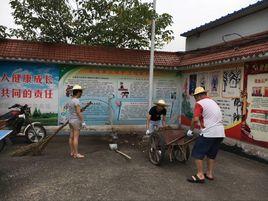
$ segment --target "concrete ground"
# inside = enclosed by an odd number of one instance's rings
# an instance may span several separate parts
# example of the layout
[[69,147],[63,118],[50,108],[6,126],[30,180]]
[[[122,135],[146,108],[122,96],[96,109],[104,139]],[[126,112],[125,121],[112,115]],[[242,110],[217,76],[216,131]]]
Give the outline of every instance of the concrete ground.
[[108,149],[108,142],[103,138],[81,137],[80,142],[80,151],[86,155],[86,159],[73,159],[68,155],[67,136],[62,137],[57,137],[51,142],[42,156],[9,157],[8,153],[17,146],[21,146],[21,143],[6,147],[4,151],[0,153],[0,200],[6,201],[17,200],[23,201],[34,200],[53,200],[57,201],[64,200],[127,200],[131,201],[156,200],[162,201],[171,200],[268,200],[268,165],[263,163],[244,158],[228,152],[220,151],[217,164],[214,181],[208,181],[204,184],[191,184],[186,181],[186,177],[195,172],[195,167],[191,159],[186,164],[165,162],[162,166],[158,167],[153,165],[148,161],[144,146],[140,146],[136,138],[125,140],[120,149],[131,156],[132,160],[128,161],[121,156]]

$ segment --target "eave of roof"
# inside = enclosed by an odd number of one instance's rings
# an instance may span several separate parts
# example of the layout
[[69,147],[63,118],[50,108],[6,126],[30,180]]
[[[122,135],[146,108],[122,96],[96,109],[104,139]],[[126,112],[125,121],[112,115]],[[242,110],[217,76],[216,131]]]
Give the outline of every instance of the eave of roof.
[[[20,60],[53,63],[73,64],[80,65],[87,65],[110,66],[130,67],[145,68],[149,66],[150,60],[150,51],[144,50],[138,50],[106,47],[92,46],[80,45],[60,44],[56,44],[40,42],[25,41],[21,40],[8,39],[0,41],[0,58],[3,60]],[[155,66],[160,69],[165,68],[174,67],[173,62],[179,57],[177,56],[183,53],[177,52],[167,52],[155,51]]]
[[268,57],[268,40],[267,42],[260,44],[249,45],[249,46],[239,48],[235,48],[220,52],[216,52],[211,54],[199,55],[189,55],[191,54],[185,55],[183,59],[182,57],[182,62],[179,63],[180,67],[180,71],[182,71],[188,69],[200,68],[203,67],[219,65],[230,63],[234,63],[243,62],[261,59],[267,59]]
[[[137,68],[148,69],[150,61],[150,52],[146,50],[136,50],[115,48],[103,47],[95,47],[83,45],[56,44],[37,42],[32,42],[20,40],[7,39],[5,40],[0,40],[0,60],[37,62],[73,65],[98,66],[102,67],[106,66],[111,67]],[[165,52],[155,51],[155,68],[165,70],[180,71],[191,68],[199,68],[203,66],[209,66],[229,63],[249,61],[259,59],[268,59],[268,31],[257,34],[206,48],[184,52]]]
[[268,8],[268,2],[267,0],[263,0],[256,3],[248,6],[249,7],[246,7],[234,12],[215,20],[200,26],[196,28],[190,30],[181,34],[181,36],[186,37],[188,37],[205,31],[216,27],[218,26],[240,18],[251,14],[264,9]]

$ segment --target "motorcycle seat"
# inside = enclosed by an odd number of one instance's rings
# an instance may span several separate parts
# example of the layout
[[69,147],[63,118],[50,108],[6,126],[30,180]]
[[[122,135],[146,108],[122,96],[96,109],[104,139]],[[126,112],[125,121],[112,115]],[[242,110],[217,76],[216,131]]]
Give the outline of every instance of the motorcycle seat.
[[14,112],[12,111],[9,112],[4,114],[0,116],[0,121],[6,121],[11,119],[15,117]]
[[2,129],[6,126],[7,122],[6,120],[0,120],[0,129]]

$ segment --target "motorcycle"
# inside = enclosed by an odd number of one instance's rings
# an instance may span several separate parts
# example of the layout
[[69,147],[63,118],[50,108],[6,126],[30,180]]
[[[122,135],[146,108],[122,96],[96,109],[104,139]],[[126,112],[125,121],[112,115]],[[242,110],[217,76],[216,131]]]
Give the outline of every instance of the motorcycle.
[[9,135],[12,131],[13,130],[1,130],[2,127],[1,126],[3,126],[3,122],[1,120],[0,124],[0,152],[1,152],[6,144],[6,142],[5,137]]
[[33,143],[34,142],[38,142],[45,138],[46,136],[46,131],[42,124],[39,122],[32,122],[30,118],[31,114],[31,112],[30,107],[26,104],[24,105],[16,104],[12,106],[7,109],[14,109],[0,116],[0,122],[1,124],[0,129],[4,130],[2,129],[12,130],[12,132],[8,135],[11,137],[17,136],[22,134],[23,135],[27,138],[29,142]]
[[6,140],[2,139],[0,141],[0,153],[2,151],[4,147],[6,142],[4,141]]

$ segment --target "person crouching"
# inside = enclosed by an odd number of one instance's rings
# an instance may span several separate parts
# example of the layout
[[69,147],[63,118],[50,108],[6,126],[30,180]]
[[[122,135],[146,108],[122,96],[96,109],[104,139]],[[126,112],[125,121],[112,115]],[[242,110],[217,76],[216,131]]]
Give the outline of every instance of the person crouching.
[[[168,106],[165,102],[164,100],[159,100],[158,102],[154,103],[156,105],[152,107],[151,108],[148,113],[147,116],[146,131],[146,135],[148,135],[152,133],[157,128],[162,127],[160,126],[165,127],[166,125],[166,112],[167,112],[165,107]],[[161,121],[162,118],[162,123]]]

